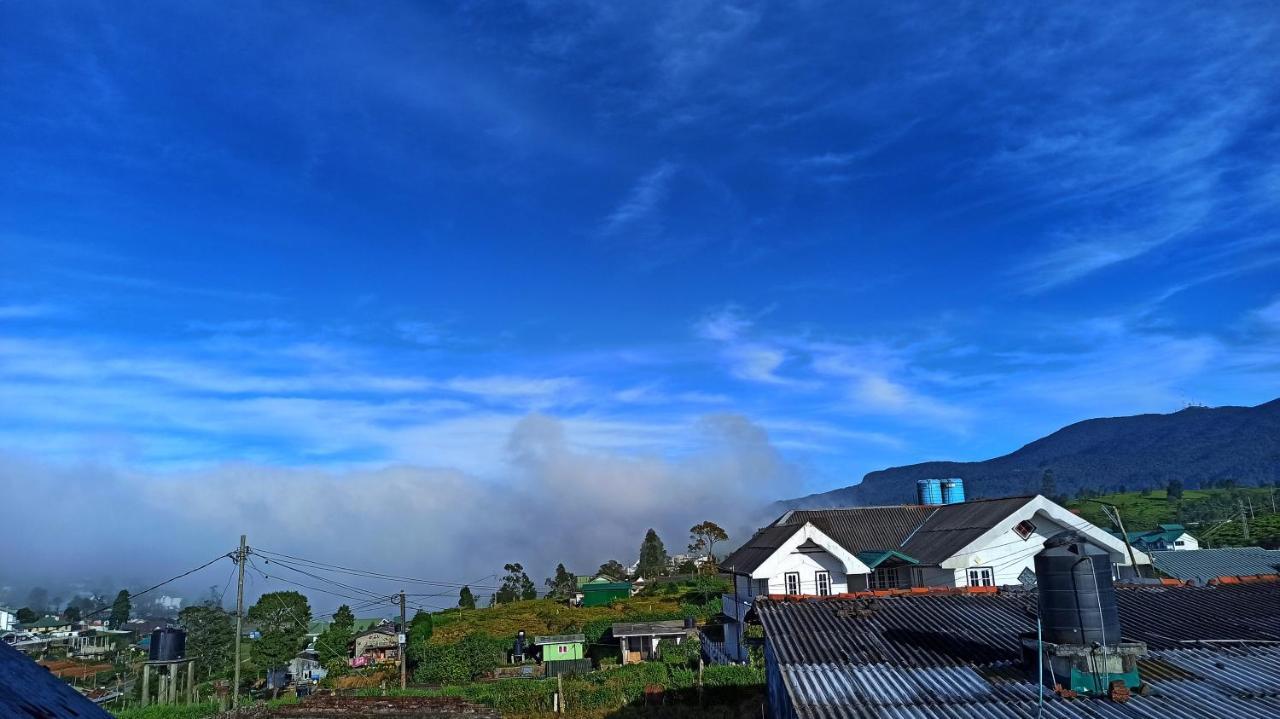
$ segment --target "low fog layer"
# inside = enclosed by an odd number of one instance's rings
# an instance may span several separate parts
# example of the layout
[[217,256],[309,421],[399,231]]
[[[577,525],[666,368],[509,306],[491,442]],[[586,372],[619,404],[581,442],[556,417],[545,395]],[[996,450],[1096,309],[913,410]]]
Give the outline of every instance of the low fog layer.
[[[633,563],[646,528],[656,528],[672,554],[684,551],[690,525],[708,518],[725,526],[734,544],[767,518],[761,514],[769,501],[795,493],[798,471],[781,458],[764,431],[739,415],[710,415],[697,424],[704,437],[699,450],[678,458],[641,457],[574,449],[557,419],[533,414],[517,424],[508,438],[505,477],[489,482],[456,469],[400,465],[344,472],[237,464],[184,473],[143,473],[99,466],[57,466],[9,456],[0,458],[0,486],[26,510],[7,517],[0,534],[11,550],[0,558],[5,583],[19,590],[18,602],[29,585],[44,584],[55,596],[77,582],[94,589],[115,590],[101,583],[145,587],[235,549],[240,533],[248,533],[250,546],[337,564],[442,581],[471,581],[499,573],[506,562],[522,562],[539,587],[561,561],[572,571],[587,573],[609,559]],[[233,565],[225,560],[174,585],[190,597],[225,587]],[[405,583],[328,575],[363,589],[392,592]],[[257,558],[255,564],[262,573],[332,588]],[[452,605],[457,590],[410,585],[409,592],[441,591],[442,597],[417,600],[436,605]],[[346,600],[303,588],[318,613]],[[284,585],[251,573],[250,595]],[[478,588],[495,584],[492,578],[477,582]]]

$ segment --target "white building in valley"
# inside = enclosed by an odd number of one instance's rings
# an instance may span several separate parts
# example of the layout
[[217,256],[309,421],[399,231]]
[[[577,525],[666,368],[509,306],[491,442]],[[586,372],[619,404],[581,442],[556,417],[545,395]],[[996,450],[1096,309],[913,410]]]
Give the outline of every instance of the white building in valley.
[[1034,576],[1033,560],[1046,539],[1067,530],[1077,531],[1094,545],[1107,551],[1119,576],[1135,576],[1133,564],[1150,565],[1147,555],[1134,549],[1132,559],[1123,541],[1043,496],[980,500],[944,505],[906,505],[789,511],[761,530],[720,564],[734,578],[734,592],[723,596],[725,623],[724,654],[732,661],[746,661],[742,638],[743,623],[755,597],[763,595],[828,595],[862,591],[941,587],[1003,586],[1029,582]]

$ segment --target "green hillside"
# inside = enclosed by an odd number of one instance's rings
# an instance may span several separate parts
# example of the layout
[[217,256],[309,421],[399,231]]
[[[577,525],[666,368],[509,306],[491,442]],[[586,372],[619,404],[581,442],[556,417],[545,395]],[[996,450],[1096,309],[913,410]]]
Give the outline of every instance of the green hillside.
[[[1113,528],[1097,501],[1118,506],[1127,531],[1151,530],[1161,523],[1180,523],[1187,527],[1190,533],[1200,539],[1202,547],[1258,546],[1280,549],[1280,491],[1272,487],[1258,488],[1227,488],[1184,490],[1181,499],[1169,499],[1165,490],[1108,494],[1092,497],[1093,501],[1078,499],[1067,502],[1067,506],[1099,526]],[[1248,518],[1249,538],[1244,537],[1244,525],[1240,520],[1242,504]]]

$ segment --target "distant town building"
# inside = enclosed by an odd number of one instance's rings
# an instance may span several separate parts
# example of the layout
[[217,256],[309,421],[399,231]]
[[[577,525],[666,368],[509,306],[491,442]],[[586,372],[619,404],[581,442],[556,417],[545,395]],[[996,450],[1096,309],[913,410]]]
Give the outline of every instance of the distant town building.
[[1280,550],[1269,550],[1256,547],[1155,551],[1150,554],[1154,568],[1164,576],[1203,584],[1226,577],[1251,577],[1271,575],[1280,575]]
[[666,621],[619,623],[612,624],[612,636],[619,641],[622,664],[630,664],[659,658],[659,641],[666,639],[680,645],[690,633],[697,630],[686,626],[684,620],[664,620]]
[[0,608],[0,632],[7,632],[13,630],[18,624],[16,615],[16,611],[5,608]]
[[[1199,549],[1198,540],[1187,531],[1182,524],[1160,524],[1156,530],[1128,532],[1129,543],[1143,552],[1160,551],[1186,551]],[[1111,532],[1119,537],[1119,532]]]

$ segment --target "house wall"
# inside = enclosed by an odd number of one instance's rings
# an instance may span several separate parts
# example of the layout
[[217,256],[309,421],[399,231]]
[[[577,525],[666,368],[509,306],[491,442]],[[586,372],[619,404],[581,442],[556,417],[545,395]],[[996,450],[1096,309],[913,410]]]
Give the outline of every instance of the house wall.
[[579,643],[562,643],[542,645],[543,661],[575,660],[584,658],[583,645]]
[[13,630],[17,622],[15,613],[10,612],[6,610],[0,610],[0,631],[8,631]]
[[[1024,570],[1030,568],[1034,573],[1034,558],[1041,550],[1046,540],[1067,529],[1081,531],[1087,537],[1101,535],[1113,539],[1102,530],[1073,515],[1075,524],[1069,527],[1061,520],[1051,517],[1042,511],[1037,511],[1029,518],[1036,528],[1025,540],[1012,529],[1023,519],[1017,514],[1001,523],[1002,531],[990,533],[979,546],[973,546],[949,558],[935,577],[945,582],[945,570],[954,571],[954,586],[969,586],[968,569],[984,567],[993,569],[995,586],[1015,585],[1020,583],[1019,577]],[[1095,546],[1111,551],[1110,547],[1100,542],[1094,542]]]
[[1191,550],[1195,550],[1199,549],[1199,544],[1197,539],[1188,533],[1184,533],[1176,539],[1174,546],[1170,548],[1178,551]]

